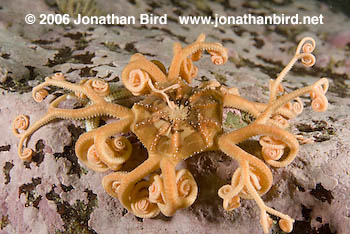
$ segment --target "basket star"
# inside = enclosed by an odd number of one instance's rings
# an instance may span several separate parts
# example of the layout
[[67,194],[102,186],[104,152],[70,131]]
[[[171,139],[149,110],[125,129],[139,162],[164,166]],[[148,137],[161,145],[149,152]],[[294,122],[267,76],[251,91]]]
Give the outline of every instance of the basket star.
[[[297,155],[301,138],[288,131],[289,121],[303,112],[303,104],[299,96],[309,95],[312,100],[311,105],[314,111],[326,111],[328,102],[325,94],[328,88],[328,80],[324,77],[313,84],[288,93],[283,88],[282,81],[295,63],[300,60],[307,68],[315,63],[315,57],[311,54],[315,48],[315,42],[310,36],[301,40],[292,59],[274,80],[269,81],[270,94],[268,104],[250,101],[240,96],[236,88],[229,88],[215,81],[205,82],[198,87],[191,87],[192,79],[197,76],[198,69],[194,64],[206,51],[210,56],[212,62],[216,65],[224,64],[228,60],[227,49],[218,43],[205,42],[205,37],[202,33],[194,43],[183,48],[179,42],[173,45],[173,58],[168,70],[158,60],[149,60],[141,54],[134,54],[122,72],[122,81],[130,95],[143,96],[143,100],[136,103],[130,109],[115,102],[117,90],[110,84],[100,79],[83,80],[80,84],[74,84],[67,81],[61,72],[46,78],[45,82],[33,88],[33,99],[40,103],[48,94],[48,86],[54,86],[70,91],[52,101],[45,116],[29,127],[29,117],[23,115],[17,116],[12,125],[14,134],[19,137],[18,155],[22,160],[31,160],[33,150],[27,147],[29,137],[42,126],[55,119],[84,120],[87,124],[87,131],[78,138],[75,147],[75,152],[80,161],[93,171],[103,172],[109,170],[114,171],[103,178],[102,184],[107,193],[118,199],[123,206],[138,217],[151,218],[161,213],[171,217],[178,209],[189,207],[196,199],[199,189],[190,171],[186,169],[177,170],[176,166],[182,161],[206,151],[221,151],[238,162],[239,166],[233,174],[231,183],[223,186],[219,189],[218,194],[223,200],[223,209],[230,211],[239,207],[242,199],[254,199],[260,209],[261,224],[264,232],[268,233],[272,223],[271,215],[278,217],[280,228],[285,232],[292,232],[294,219],[266,205],[261,197],[271,189],[273,178],[269,165],[275,167],[284,167],[291,163]],[[131,159],[132,146],[128,139],[120,134],[130,131],[135,134],[148,151],[148,158],[134,169],[129,172],[119,171],[124,162]],[[225,133],[223,129],[223,109],[229,107],[247,113],[254,119],[246,126]],[[253,136],[260,136],[260,142],[263,159],[247,152],[238,145]],[[83,107],[76,109],[63,109],[58,105],[69,98],[74,98],[83,103]],[[98,120],[104,115],[117,121],[102,123]]]

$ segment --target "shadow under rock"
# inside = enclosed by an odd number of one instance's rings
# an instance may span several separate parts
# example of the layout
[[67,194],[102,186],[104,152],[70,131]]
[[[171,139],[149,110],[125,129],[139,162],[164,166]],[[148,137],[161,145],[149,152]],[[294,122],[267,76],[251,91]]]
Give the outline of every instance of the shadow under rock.
[[[217,193],[220,187],[228,183],[230,179],[226,178],[218,173],[219,168],[224,168],[225,172],[222,174],[226,174],[226,169],[229,174],[233,173],[234,169],[233,168],[237,166],[229,157],[220,152],[206,152],[195,156],[186,160],[186,165],[193,175],[199,189],[199,192],[196,200],[189,209],[197,216],[201,219],[211,222],[217,222],[222,219],[223,215],[219,215],[223,212],[222,204],[222,200]],[[232,169],[230,166],[232,163]]]

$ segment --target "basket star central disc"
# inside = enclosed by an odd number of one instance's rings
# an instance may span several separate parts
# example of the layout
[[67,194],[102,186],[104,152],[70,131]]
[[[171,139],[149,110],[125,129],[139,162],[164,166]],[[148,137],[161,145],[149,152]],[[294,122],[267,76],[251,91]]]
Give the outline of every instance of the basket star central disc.
[[169,96],[177,96],[172,92],[159,96],[151,96],[147,98],[133,107],[136,118],[135,119],[134,132],[139,138],[145,146],[150,151],[171,156],[177,159],[185,159],[195,154],[211,148],[214,149],[216,145],[214,138],[217,133],[221,132],[221,108],[222,98],[218,90],[214,89],[209,89],[197,90],[182,83],[176,85],[177,88],[182,85],[186,93],[182,94],[182,98],[172,101],[169,100]]

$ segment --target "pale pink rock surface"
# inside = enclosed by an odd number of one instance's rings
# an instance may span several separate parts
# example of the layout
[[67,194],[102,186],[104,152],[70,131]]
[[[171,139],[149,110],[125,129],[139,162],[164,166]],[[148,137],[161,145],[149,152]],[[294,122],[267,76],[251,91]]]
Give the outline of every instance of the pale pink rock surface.
[[342,49],[346,49],[344,48],[348,45],[350,45],[350,31],[340,31],[342,32],[338,32],[331,36],[330,35],[329,43],[333,46]]

